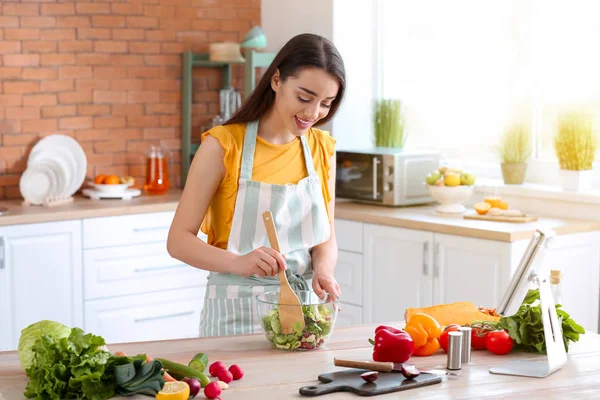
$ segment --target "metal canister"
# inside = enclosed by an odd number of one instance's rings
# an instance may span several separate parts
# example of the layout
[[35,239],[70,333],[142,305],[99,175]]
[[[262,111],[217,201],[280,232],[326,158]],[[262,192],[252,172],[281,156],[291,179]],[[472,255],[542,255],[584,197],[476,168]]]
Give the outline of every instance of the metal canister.
[[461,363],[471,363],[471,335],[472,327],[460,327],[458,332],[462,332],[462,342],[461,359]]
[[459,331],[452,331],[448,333],[448,342],[447,365],[447,370],[460,370],[462,366],[461,362],[462,344],[462,339],[463,333]]

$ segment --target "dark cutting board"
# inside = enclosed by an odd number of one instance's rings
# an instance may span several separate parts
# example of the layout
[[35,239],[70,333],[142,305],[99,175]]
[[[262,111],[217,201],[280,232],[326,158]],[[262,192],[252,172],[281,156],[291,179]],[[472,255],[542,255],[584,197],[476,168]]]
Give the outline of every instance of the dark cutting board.
[[371,383],[366,382],[359,376],[363,373],[368,371],[361,369],[349,369],[344,371],[322,374],[318,376],[318,380],[323,383],[318,385],[306,386],[299,388],[299,394],[306,396],[318,396],[324,394],[336,392],[351,392],[361,396],[372,396],[422,387],[439,383],[442,381],[442,377],[438,375],[428,374],[422,374],[410,380],[406,379],[400,372],[390,372],[388,373],[380,372],[377,380]]

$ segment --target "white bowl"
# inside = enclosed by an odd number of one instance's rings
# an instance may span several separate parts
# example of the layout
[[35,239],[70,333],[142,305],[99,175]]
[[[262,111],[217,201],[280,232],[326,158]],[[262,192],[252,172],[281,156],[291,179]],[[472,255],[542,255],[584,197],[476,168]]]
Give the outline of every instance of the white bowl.
[[474,194],[474,185],[466,186],[468,185],[450,186],[438,186],[426,184],[433,199],[441,204],[436,209],[437,212],[447,214],[463,214],[466,210],[463,204]]
[[123,184],[92,184],[93,187],[98,191],[104,193],[109,193],[113,194],[120,193],[124,193],[131,184],[127,183]]

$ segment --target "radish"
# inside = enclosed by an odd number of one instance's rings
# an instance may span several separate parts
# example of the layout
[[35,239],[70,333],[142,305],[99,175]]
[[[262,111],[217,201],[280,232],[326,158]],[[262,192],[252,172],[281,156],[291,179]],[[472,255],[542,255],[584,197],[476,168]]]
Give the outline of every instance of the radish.
[[213,381],[214,382],[209,383],[204,389],[204,395],[209,399],[216,399],[220,396],[222,392],[221,388],[218,383]]
[[242,378],[244,374],[243,371],[238,365],[234,364],[229,367],[229,373],[230,371],[233,377],[233,380],[238,380]]
[[216,361],[210,365],[209,370],[210,375],[216,378],[220,370],[226,370],[226,367],[224,363],[220,361]]
[[233,376],[231,372],[226,369],[222,369],[218,371],[218,376],[217,376],[219,380],[225,382],[225,383],[229,383],[233,380]]

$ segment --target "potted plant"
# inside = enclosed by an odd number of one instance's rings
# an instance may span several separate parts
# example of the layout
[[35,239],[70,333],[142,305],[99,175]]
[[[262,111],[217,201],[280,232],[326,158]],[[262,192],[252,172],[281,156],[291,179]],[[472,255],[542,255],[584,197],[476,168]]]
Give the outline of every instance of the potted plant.
[[591,117],[583,113],[575,112],[569,112],[559,116],[557,133],[554,139],[554,145],[560,168],[560,181],[564,190],[583,190],[591,188],[593,179],[593,164],[597,147],[597,137],[594,131]]
[[394,99],[381,99],[376,102],[374,109],[374,141],[376,147],[402,148],[406,142],[405,127],[405,120],[402,111],[402,105],[400,100]]
[[530,131],[525,123],[514,123],[504,133],[500,146],[501,168],[504,181],[505,184],[523,184],[527,165],[526,163],[532,152],[532,143]]

